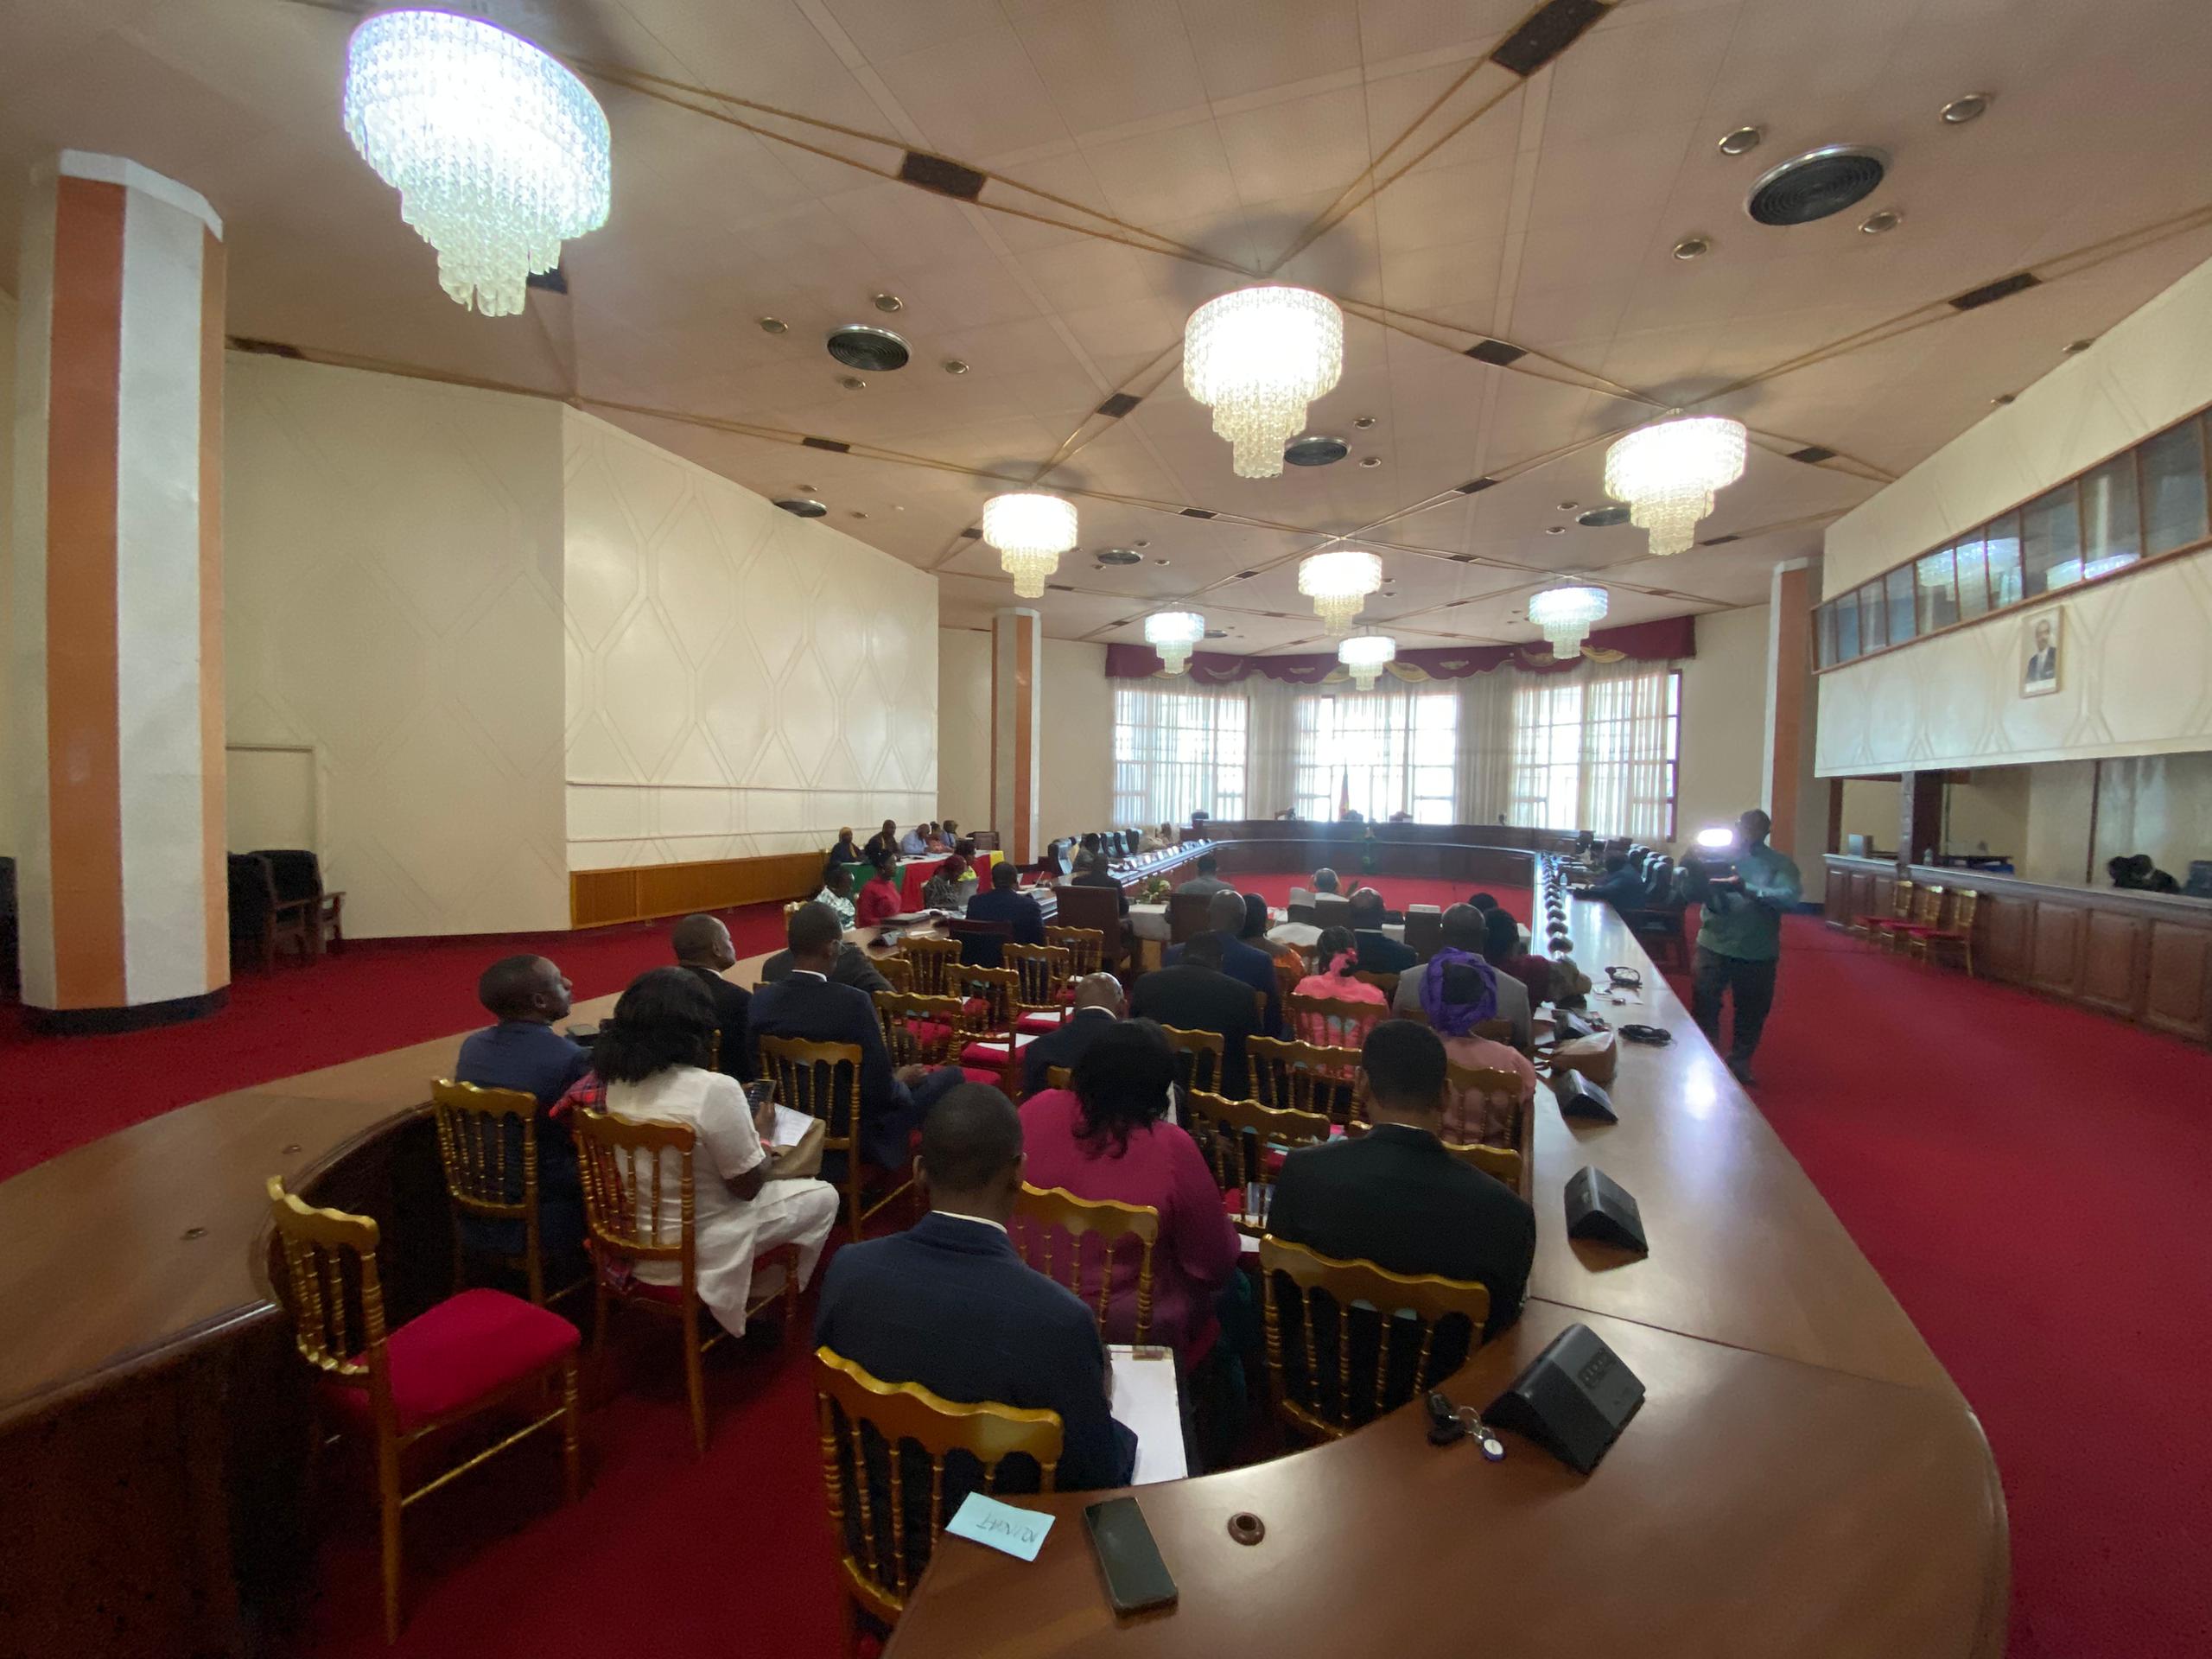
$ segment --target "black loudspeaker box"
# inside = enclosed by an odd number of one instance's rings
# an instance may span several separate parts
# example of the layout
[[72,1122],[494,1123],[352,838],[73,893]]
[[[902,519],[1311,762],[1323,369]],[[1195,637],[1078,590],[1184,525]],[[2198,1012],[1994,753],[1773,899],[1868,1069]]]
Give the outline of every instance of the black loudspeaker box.
[[1562,1115],[1615,1123],[1619,1118],[1605,1090],[1577,1071],[1570,1068],[1554,1073],[1552,1079],[1554,1093]]
[[1649,1252],[1638,1207],[1633,1197],[1617,1182],[1593,1166],[1584,1166],[1569,1179],[1564,1192],[1568,1236],[1618,1245],[1639,1252]]
[[1592,1331],[1578,1322],[1560,1333],[1481,1414],[1485,1423],[1520,1433],[1553,1452],[1580,1474],[1590,1473],[1646,1397],[1644,1385]]

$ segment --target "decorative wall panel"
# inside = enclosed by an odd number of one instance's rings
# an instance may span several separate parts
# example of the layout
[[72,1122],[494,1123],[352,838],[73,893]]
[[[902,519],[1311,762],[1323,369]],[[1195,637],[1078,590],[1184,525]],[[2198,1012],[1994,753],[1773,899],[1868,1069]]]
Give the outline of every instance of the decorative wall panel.
[[843,824],[865,833],[887,817],[904,825],[937,815],[938,588],[935,579],[824,525],[785,514],[763,498],[597,418],[563,410],[566,594],[567,868],[579,872],[823,849]]

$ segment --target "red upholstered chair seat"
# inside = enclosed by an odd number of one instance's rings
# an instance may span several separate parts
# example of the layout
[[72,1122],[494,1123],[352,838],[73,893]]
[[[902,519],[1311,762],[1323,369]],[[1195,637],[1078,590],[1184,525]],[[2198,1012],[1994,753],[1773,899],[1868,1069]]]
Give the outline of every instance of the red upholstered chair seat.
[[1058,1030],[1068,1015],[1069,1010],[1064,1008],[1050,1011],[1032,1012],[1023,1014],[1017,1022],[1016,1033],[1033,1035],[1047,1034]]
[[[959,1061],[963,1067],[989,1068],[995,1073],[1003,1071],[1010,1058],[1007,1045],[1003,1041],[981,1041],[969,1044],[960,1053]],[[1025,1048],[1034,1038],[1029,1034],[1017,1034],[1014,1042],[1015,1050]]]
[[[580,1334],[570,1321],[519,1298],[488,1288],[471,1288],[432,1307],[390,1334],[386,1348],[397,1424],[403,1433],[488,1399],[578,1349]],[[328,1395],[341,1410],[366,1415],[368,1402],[365,1388],[350,1380],[332,1380]]]

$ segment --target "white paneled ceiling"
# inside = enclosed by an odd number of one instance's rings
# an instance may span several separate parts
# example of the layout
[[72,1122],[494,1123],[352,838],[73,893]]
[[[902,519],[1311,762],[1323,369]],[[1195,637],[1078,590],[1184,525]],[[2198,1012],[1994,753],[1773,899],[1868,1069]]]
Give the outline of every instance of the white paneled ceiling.
[[[1296,557],[1339,537],[1380,550],[1391,582],[1367,613],[1413,645],[1535,638],[1520,614],[1532,588],[1562,572],[1603,579],[1619,620],[1729,607],[1762,599],[1773,563],[1816,550],[1821,527],[2211,253],[2212,105],[2212,6],[2177,0],[1620,0],[1532,75],[1491,60],[1535,0],[489,0],[490,16],[583,66],[611,118],[616,156],[613,218],[566,253],[567,296],[536,293],[524,318],[483,320],[443,298],[429,252],[342,136],[336,104],[352,12],[324,0],[80,0],[0,9],[0,238],[11,271],[28,168],[58,147],[120,151],[200,189],[229,224],[231,331],[302,351],[560,394],[771,497],[818,496],[839,528],[941,576],[946,622],[980,623],[1013,596],[989,550],[964,535],[1002,480],[1073,493],[1084,537],[1041,605],[1052,635],[1133,640],[1143,612],[1171,604],[1203,609],[1231,651],[1313,648],[1319,633],[1294,582]],[[1345,461],[1245,481],[1179,383],[1182,321],[1205,298],[1265,276],[1324,288],[1347,305],[1345,374],[1307,424],[1350,442]],[[1602,495],[1604,438],[1676,403],[1737,415],[1762,436],[1692,553],[1654,562],[1637,530],[1575,524]],[[1793,229],[1759,226],[1743,210],[1752,181],[1792,155],[1838,142],[1881,147],[1890,175],[1862,207]],[[847,391],[823,340],[852,321],[897,328],[914,360]],[[988,174],[979,201],[956,200],[896,177],[909,149]],[[1942,301],[2025,267],[2042,285],[1967,314]],[[1979,122],[1947,126],[1941,107],[1969,91],[1995,94]],[[1463,354],[1487,337],[1528,352],[1503,367]],[[1745,124],[1764,129],[1751,154],[1724,156],[1716,141]],[[1886,235],[1856,228],[1877,207],[1903,215]],[[1140,563],[1096,566],[1105,547],[1136,548]],[[1119,417],[1093,412],[1117,392],[1139,400]],[[1713,248],[1690,262],[1670,251],[1693,234]]]

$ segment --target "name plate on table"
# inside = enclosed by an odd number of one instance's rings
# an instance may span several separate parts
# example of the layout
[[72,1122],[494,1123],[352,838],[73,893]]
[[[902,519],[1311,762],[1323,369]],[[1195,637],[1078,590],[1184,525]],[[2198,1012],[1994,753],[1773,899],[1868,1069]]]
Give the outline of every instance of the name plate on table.
[[979,1491],[969,1494],[944,1528],[948,1533],[1001,1551],[1025,1561],[1033,1561],[1053,1523],[1054,1516],[1009,1505]]
[[1554,1453],[1580,1474],[1590,1473],[1646,1397],[1644,1385],[1589,1327],[1578,1323],[1560,1332],[1481,1414],[1485,1423],[1518,1432]]

